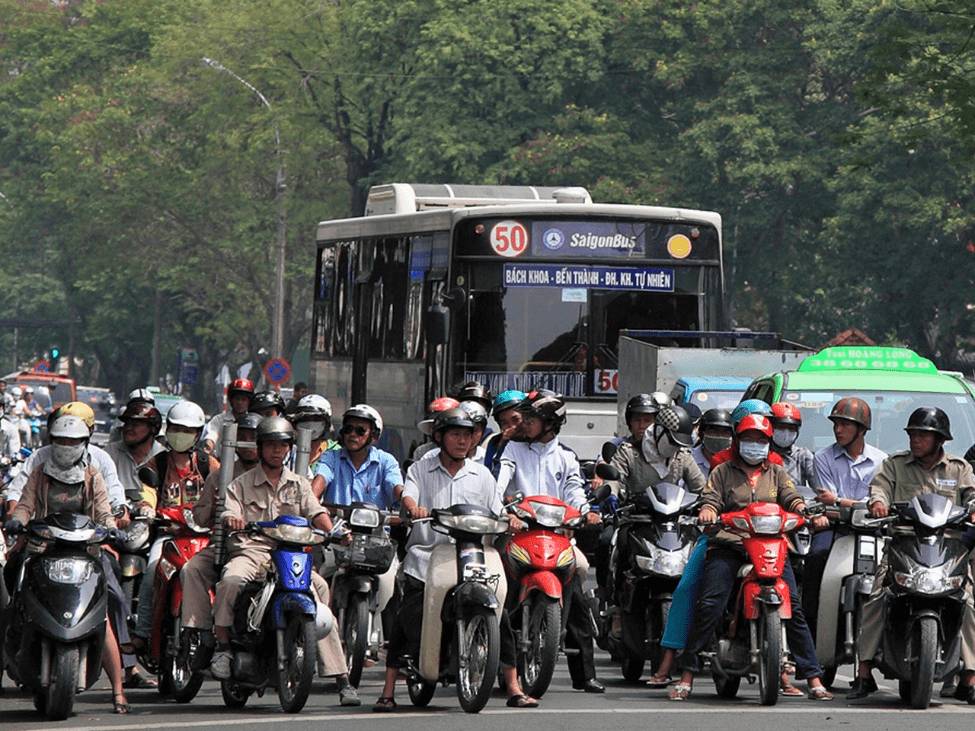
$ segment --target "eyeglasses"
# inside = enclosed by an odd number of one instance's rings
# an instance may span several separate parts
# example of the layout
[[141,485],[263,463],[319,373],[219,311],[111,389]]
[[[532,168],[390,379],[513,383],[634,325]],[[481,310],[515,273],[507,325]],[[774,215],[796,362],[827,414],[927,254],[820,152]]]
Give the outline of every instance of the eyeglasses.
[[340,435],[348,435],[354,433],[360,437],[365,436],[369,432],[368,428],[360,426],[344,425],[340,431]]

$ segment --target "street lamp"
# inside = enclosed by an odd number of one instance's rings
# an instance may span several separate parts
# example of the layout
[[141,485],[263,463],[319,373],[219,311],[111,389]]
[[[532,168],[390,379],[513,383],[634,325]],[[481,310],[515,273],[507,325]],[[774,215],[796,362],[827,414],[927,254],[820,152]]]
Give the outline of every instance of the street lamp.
[[[279,162],[276,178],[276,198],[279,210],[277,231],[274,309],[272,323],[272,358],[284,358],[283,332],[284,328],[284,281],[286,234],[286,210],[285,155],[281,148],[281,142],[278,125],[275,120],[274,125],[276,144],[276,153]],[[207,57],[202,57],[202,61],[212,68],[226,72],[257,95],[263,104],[271,111],[272,108],[268,100],[258,89],[234,72],[215,60]]]

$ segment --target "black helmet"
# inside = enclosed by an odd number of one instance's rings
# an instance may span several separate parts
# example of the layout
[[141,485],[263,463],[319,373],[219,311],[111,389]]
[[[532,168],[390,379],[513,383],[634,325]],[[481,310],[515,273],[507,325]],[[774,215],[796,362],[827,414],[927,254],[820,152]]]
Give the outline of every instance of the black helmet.
[[657,413],[654,430],[660,429],[667,432],[674,443],[680,446],[689,448],[694,446],[693,430],[694,426],[693,421],[689,413],[680,406],[667,406]]
[[704,412],[701,418],[700,425],[702,429],[713,426],[718,427],[725,427],[729,429],[733,428],[731,412],[725,409],[714,408]]
[[150,427],[150,434],[155,435],[160,431],[162,423],[162,414],[155,408],[154,404],[142,400],[132,399],[125,407],[123,411],[119,416],[119,420],[123,423],[130,421],[145,421],[149,423]]
[[913,412],[909,418],[905,431],[931,431],[940,434],[946,440],[952,440],[953,438],[950,432],[950,423],[949,418],[945,412],[939,408],[933,407],[920,407]]
[[552,421],[557,430],[566,420],[566,404],[561,395],[548,389],[532,390],[521,403],[516,407],[519,412],[529,415],[533,415],[544,421]]
[[678,405],[683,409],[688,413],[692,421],[692,424],[696,426],[700,421],[702,414],[700,408],[691,402],[685,402]]
[[455,397],[459,402],[470,401],[474,401],[481,404],[487,411],[491,409],[493,401],[493,397],[490,389],[478,382],[474,381],[470,381],[455,388]]
[[276,408],[281,415],[285,412],[285,404],[279,393],[269,390],[264,390],[254,394],[249,407],[249,411],[253,412],[272,407]]
[[672,403],[672,399],[666,394],[658,391],[651,394],[639,394],[631,398],[626,405],[624,415],[624,420],[627,426],[629,426],[633,413],[657,414],[663,407],[668,406]]
[[263,420],[265,418],[260,415],[252,412],[245,412],[236,418],[235,422],[238,428],[256,430]]
[[265,417],[256,428],[256,441],[258,445],[274,441],[286,441],[290,444],[293,444],[295,439],[295,433],[291,424],[284,417]]
[[461,427],[473,429],[474,423],[466,411],[458,406],[438,413],[434,417],[432,429],[432,434],[435,434],[445,429],[452,427]]

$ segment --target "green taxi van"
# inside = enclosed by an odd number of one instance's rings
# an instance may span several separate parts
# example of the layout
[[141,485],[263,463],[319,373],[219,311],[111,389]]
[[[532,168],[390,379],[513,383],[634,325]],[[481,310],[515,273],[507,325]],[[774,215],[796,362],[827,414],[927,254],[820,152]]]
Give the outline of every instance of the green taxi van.
[[834,404],[844,397],[855,396],[864,400],[872,409],[872,428],[866,435],[866,441],[889,454],[909,448],[904,430],[909,416],[919,406],[939,407],[948,414],[954,440],[947,445],[947,451],[962,456],[975,442],[975,394],[970,383],[957,373],[938,370],[933,362],[906,348],[856,346],[827,348],[805,359],[795,370],[772,373],[755,379],[742,398],[758,398],[770,404],[780,401],[791,403],[800,408],[803,418],[799,444],[816,451],[834,442],[831,422],[827,419]]

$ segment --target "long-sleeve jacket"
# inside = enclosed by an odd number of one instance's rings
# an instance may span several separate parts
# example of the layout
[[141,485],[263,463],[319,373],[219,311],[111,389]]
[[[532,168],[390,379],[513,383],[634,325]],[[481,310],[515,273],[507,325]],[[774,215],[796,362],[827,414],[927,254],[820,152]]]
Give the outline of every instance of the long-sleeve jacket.
[[623,498],[641,493],[649,486],[664,482],[681,485],[693,493],[701,493],[706,484],[706,479],[697,464],[691,451],[687,449],[680,449],[670,462],[667,474],[662,477],[646,458],[640,446],[624,440],[620,445],[610,464],[620,472],[620,480],[607,481],[614,494]]
[[943,452],[940,458],[929,471],[907,450],[893,454],[883,461],[870,483],[870,493],[868,504],[879,502],[889,507],[892,502],[906,501],[920,494],[936,492],[962,506],[971,498],[975,487],[975,476],[971,465],[962,458]]
[[[43,463],[33,470],[26,482],[16,508],[11,516],[11,520],[16,520],[24,524],[33,518],[46,516],[51,512],[50,495],[51,477],[43,472]],[[115,528],[116,524],[109,501],[107,488],[103,476],[94,465],[88,464],[85,470],[83,484],[83,499],[84,513],[101,526],[108,528]]]

